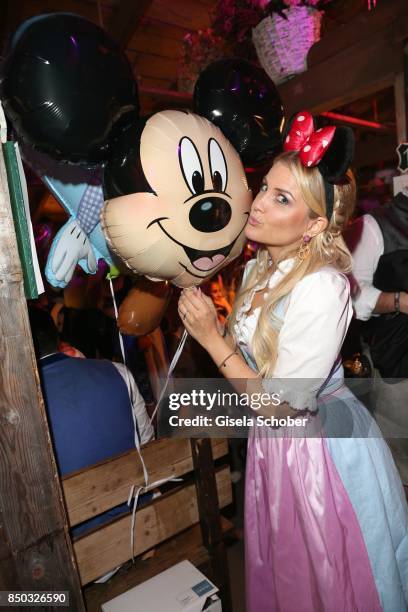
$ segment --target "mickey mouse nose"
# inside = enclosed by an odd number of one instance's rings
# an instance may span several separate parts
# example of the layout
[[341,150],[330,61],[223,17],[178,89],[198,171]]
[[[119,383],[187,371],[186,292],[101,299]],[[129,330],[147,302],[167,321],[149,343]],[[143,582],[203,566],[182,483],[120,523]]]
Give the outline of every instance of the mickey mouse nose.
[[192,226],[199,231],[206,232],[215,232],[220,230],[227,226],[231,218],[232,214],[231,208],[228,202],[221,198],[217,197],[205,197],[194,204],[189,213],[189,219]]

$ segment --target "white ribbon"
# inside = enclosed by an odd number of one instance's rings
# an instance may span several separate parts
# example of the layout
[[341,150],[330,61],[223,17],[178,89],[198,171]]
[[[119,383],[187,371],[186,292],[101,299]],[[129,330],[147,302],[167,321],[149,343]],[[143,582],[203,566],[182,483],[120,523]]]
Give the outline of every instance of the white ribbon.
[[[171,476],[170,477],[164,478],[149,484],[145,480],[145,486],[138,486],[132,485],[127,503],[129,507],[133,496],[134,498],[132,510],[131,533],[130,545],[132,562],[134,562],[134,539],[135,533],[136,513],[140,494],[160,486],[165,483],[170,482],[180,482],[184,479]],[[170,364],[168,373],[163,387],[150,420],[150,424],[152,423],[161,401],[165,393],[168,383],[184,347],[188,334],[188,333],[185,329],[177,349]]]
[[173,373],[185,344],[185,342],[188,336],[188,332],[184,329],[183,335],[181,339],[177,349],[170,364],[168,373],[163,387],[159,397],[157,401],[156,406],[150,419],[150,424],[151,424],[155,416],[160,404],[161,400],[162,400],[166,390],[172,373]]
[[[142,465],[145,484],[147,485],[149,477],[147,469],[144,462],[140,447],[140,441],[138,432],[137,427],[136,417],[132,405],[132,415],[134,426],[134,438],[135,446],[139,456]],[[113,283],[111,278],[109,278],[110,287],[116,320],[118,319],[118,311],[114,293]],[[118,327],[120,347],[124,364],[126,365],[126,358],[123,341],[122,335]],[[128,389],[130,389],[129,372],[128,368],[126,366],[125,375],[126,373],[127,385]]]
[[130,491],[127,504],[130,507],[132,500],[133,495],[134,497],[132,511],[131,531],[130,542],[131,558],[134,563],[134,541],[135,533],[136,513],[140,494],[145,493],[168,482],[182,482],[184,479],[171,476],[156,481],[148,485],[135,487],[137,486],[132,484]]
[[7,125],[5,116],[3,108],[1,102],[0,103],[0,142],[3,144],[7,142]]
[[[133,500],[130,541],[131,557],[134,563],[134,543],[135,533],[136,513],[140,494],[147,492],[168,482],[180,482],[184,479],[171,476],[166,478],[161,479],[149,484],[149,475],[142,456],[140,448],[140,442],[137,430],[136,419],[132,408],[132,413],[134,425],[135,437],[135,444],[143,469],[144,480],[145,484],[137,486],[133,484],[130,489],[127,505],[130,506]],[[177,363],[185,344],[188,334],[185,329],[184,332],[171,363],[169,369],[164,386],[161,392],[154,411],[150,420],[151,424],[166,390],[169,381],[172,373]],[[112,280],[113,279],[109,278],[111,294],[113,303],[116,320],[118,319],[118,311],[115,298]],[[126,366],[126,359],[122,335],[118,327],[120,347],[124,363]],[[130,376],[126,368],[126,377]]]

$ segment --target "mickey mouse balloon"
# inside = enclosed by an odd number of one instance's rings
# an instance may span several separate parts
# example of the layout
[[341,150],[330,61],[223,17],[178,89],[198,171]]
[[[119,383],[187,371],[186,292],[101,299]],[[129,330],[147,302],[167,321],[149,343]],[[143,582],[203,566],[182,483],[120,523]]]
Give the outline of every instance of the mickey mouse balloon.
[[[240,254],[245,241],[243,230],[246,224],[252,199],[242,163],[237,153],[219,129],[207,120],[194,114],[178,111],[163,111],[152,116],[146,123],[140,137],[140,164],[137,181],[144,184],[144,191],[135,192],[132,183],[135,171],[134,154],[129,161],[126,148],[118,159],[107,166],[105,183],[116,196],[106,202],[101,218],[102,226],[110,248],[131,270],[155,279],[168,279],[181,288],[200,284]],[[130,168],[126,172],[126,161]]]
[[55,159],[96,167],[72,178],[68,166],[58,163],[58,170],[47,159],[38,172],[51,191],[71,216],[56,236],[47,262],[46,275],[51,284],[60,287],[67,285],[77,264],[90,273],[96,273],[98,258],[111,263],[115,254],[130,270],[156,280],[168,280],[181,288],[202,283],[240,254],[245,241],[243,231],[249,215],[251,197],[241,159],[250,164],[263,163],[278,147],[282,124],[282,108],[277,91],[265,73],[249,62],[234,60],[208,68],[199,82],[195,97],[196,114],[179,111],[162,111],[147,120],[138,118],[137,88],[125,57],[102,29],[79,16],[59,13],[35,17],[22,24],[16,33],[4,66],[1,93],[6,112],[21,140]]

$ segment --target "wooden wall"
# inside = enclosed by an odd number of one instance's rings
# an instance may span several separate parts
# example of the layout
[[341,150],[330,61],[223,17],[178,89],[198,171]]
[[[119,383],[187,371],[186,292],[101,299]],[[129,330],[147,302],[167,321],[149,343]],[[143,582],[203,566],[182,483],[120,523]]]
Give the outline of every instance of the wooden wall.
[[311,49],[308,58],[309,71],[284,83],[280,88],[284,104],[289,114],[298,108],[300,104],[314,112],[330,110],[394,85],[396,76],[403,70],[403,45],[408,36],[408,2],[404,0],[389,0],[380,4],[376,11],[362,13],[350,23],[339,27],[335,34],[325,37]]
[[[142,112],[149,113],[160,108],[178,105],[183,101],[184,106],[188,105],[188,99],[176,96],[173,102],[171,96],[165,103],[144,90],[152,88],[175,91],[177,87],[177,74],[181,54],[183,38],[187,32],[209,27],[211,19],[210,15],[216,0],[108,0],[98,3],[92,0],[4,0],[3,15],[3,29],[3,39],[14,30],[21,21],[32,16],[48,12],[74,12],[102,25],[109,31],[112,26],[120,33],[119,37],[125,37],[125,49],[141,91]],[[130,36],[126,30],[127,20],[134,32]],[[4,10],[9,5],[9,11]],[[132,19],[137,23],[132,25]]]
[[[390,130],[376,135],[364,129],[356,130],[358,140],[357,163],[368,165],[392,157],[395,144],[405,135],[406,111],[403,104],[405,95],[402,78],[403,64],[403,45],[408,36],[408,0],[379,0],[376,9],[367,11],[366,0],[344,0],[335,2],[328,7],[323,22],[323,36],[321,41],[312,47],[308,57],[309,71],[282,84],[279,88],[287,116],[304,107],[316,113],[327,110],[339,110],[343,113],[381,122]],[[181,55],[183,38],[187,32],[208,27],[216,0],[102,0],[98,3],[94,0],[4,0],[0,7],[0,32],[11,31],[25,18],[44,12],[69,11],[76,12],[102,25],[123,44],[139,85],[142,114],[148,114],[164,108],[191,108],[191,97],[177,91],[177,75]]]
[[57,591],[62,590],[70,592],[70,610],[84,612],[84,608],[73,550],[69,535],[64,505],[49,433],[31,336],[23,284],[23,278],[14,228],[2,151],[0,147],[0,373],[0,558],[0,590],[14,589],[19,590]]

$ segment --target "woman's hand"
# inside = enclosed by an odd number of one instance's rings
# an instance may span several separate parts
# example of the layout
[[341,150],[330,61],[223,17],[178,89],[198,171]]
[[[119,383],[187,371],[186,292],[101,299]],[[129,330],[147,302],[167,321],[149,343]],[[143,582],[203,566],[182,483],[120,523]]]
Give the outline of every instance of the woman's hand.
[[180,296],[178,304],[178,311],[181,319],[188,333],[205,348],[214,336],[219,335],[220,333],[216,310],[212,301],[209,297],[204,295],[201,290],[194,287],[183,290]]
[[400,312],[405,313],[403,314],[408,314],[408,293],[403,291],[401,291],[400,294]]
[[217,305],[214,300],[204,293],[199,289],[201,295],[204,300],[208,305],[211,311],[215,313],[217,324],[217,329],[219,334],[224,337],[224,334],[226,322],[226,317],[222,317],[223,320],[220,320],[220,315],[217,309]]

